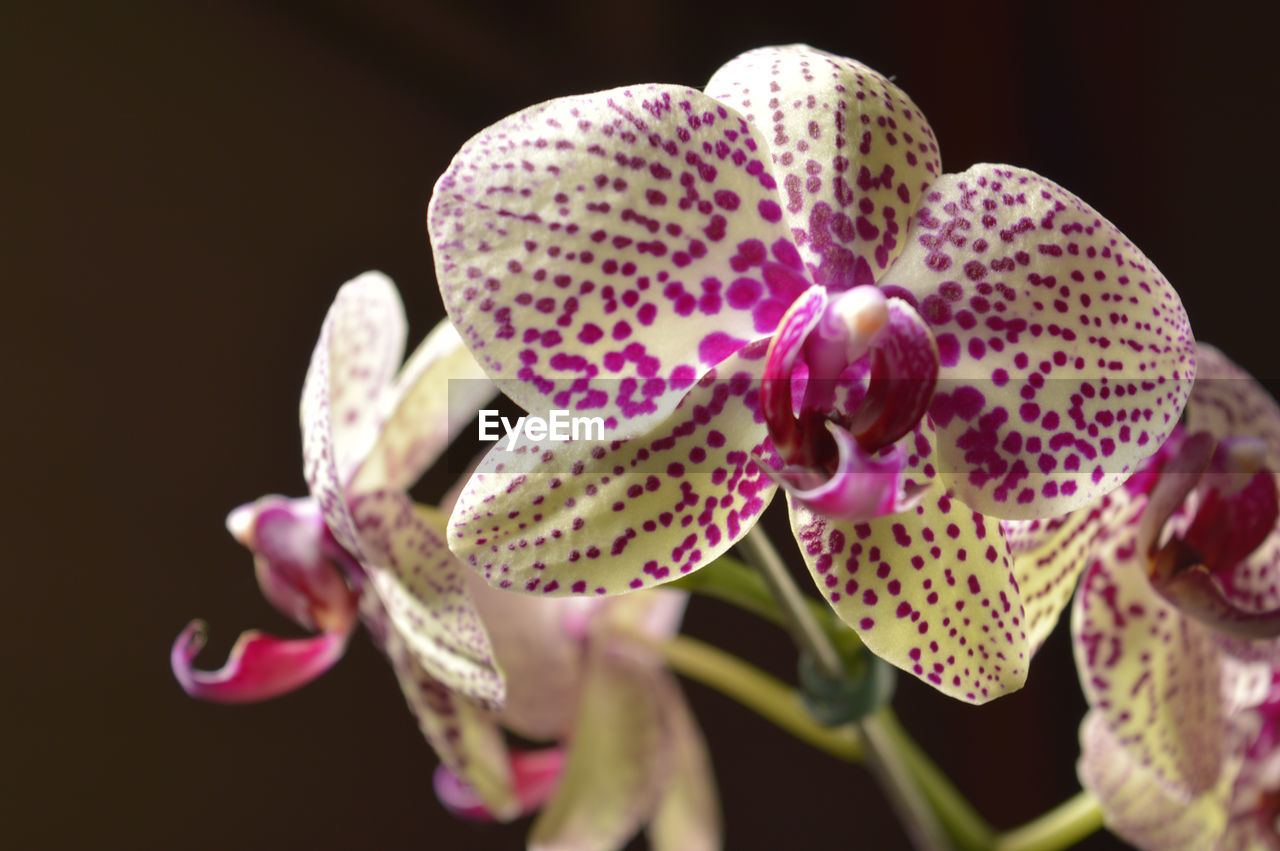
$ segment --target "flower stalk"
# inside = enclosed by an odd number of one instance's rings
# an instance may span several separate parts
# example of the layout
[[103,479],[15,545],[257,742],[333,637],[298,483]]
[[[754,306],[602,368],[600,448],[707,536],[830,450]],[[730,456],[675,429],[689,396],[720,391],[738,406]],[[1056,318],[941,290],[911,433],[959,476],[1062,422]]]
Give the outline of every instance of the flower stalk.
[[1083,790],[1070,799],[1025,825],[1001,834],[992,847],[997,851],[1056,851],[1067,848],[1103,827],[1103,814],[1098,799],[1087,790]]
[[[887,710],[883,709],[878,713],[852,725],[862,736],[867,766],[879,782],[915,847],[924,851],[940,851],[952,846],[936,815],[892,745],[892,741],[879,718]],[[826,676],[835,680],[844,674],[843,662],[834,645],[819,626],[777,550],[768,539],[761,526],[757,525],[743,538],[744,545],[787,618],[794,639],[801,652],[809,654]]]

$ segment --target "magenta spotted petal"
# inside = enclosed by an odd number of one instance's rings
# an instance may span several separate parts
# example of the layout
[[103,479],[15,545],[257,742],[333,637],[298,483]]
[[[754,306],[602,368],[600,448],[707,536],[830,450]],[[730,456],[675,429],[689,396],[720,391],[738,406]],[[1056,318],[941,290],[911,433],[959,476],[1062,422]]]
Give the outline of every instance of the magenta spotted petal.
[[691,383],[746,342],[768,336],[791,301],[809,285],[780,208],[776,183],[757,132],[734,110],[694,90],[654,84],[550,101],[516,114],[469,140],[435,188],[428,221],[442,293],[450,316],[473,353],[503,391],[527,410],[567,409],[604,416],[619,438],[639,434],[668,415]]
[[1122,534],[1125,527],[1134,521],[1141,508],[1141,502],[1124,498],[1122,491],[1116,491],[1091,505],[1068,514],[1041,520],[1021,521],[1000,521],[1010,548],[1014,573],[1024,608],[1024,622],[1032,654],[1038,650],[1055,626],[1073,595],[1080,575],[1097,553],[1113,535]]
[[[1188,431],[1208,431],[1212,434],[1237,441],[1247,440],[1257,447],[1257,466],[1280,474],[1280,407],[1263,386],[1213,346],[1201,345],[1199,351],[1201,381],[1197,381],[1187,408],[1186,427]],[[1260,612],[1280,609],[1280,534],[1273,532],[1234,567],[1224,579],[1223,588],[1234,604],[1245,611]],[[1248,652],[1248,648],[1240,646],[1240,652]]]
[[750,50],[719,69],[705,87],[708,94],[743,114],[768,145],[773,173],[781,185],[786,221],[815,283],[836,290],[875,282],[902,251],[908,224],[924,189],[942,172],[938,148],[925,117],[905,93],[884,76],[858,62],[801,45]]
[[1191,797],[1171,790],[1154,776],[1151,767],[1144,764],[1120,742],[1105,720],[1095,711],[1087,715],[1080,732],[1082,756],[1077,767],[1081,783],[1101,801],[1107,827],[1138,847],[1150,851],[1199,851],[1223,847],[1218,844],[1227,831],[1228,809],[1231,793],[1231,772],[1223,772],[1211,788]]
[[424,340],[403,365],[392,384],[378,400],[378,437],[347,486],[357,492],[378,488],[405,489],[413,485],[471,421],[477,411],[493,398],[497,391],[460,340],[456,331],[448,321],[442,321]]
[[816,583],[842,620],[854,628],[870,651],[953,697],[979,705],[1023,686],[1030,655],[1019,594],[1010,566],[1009,549],[998,521],[983,517],[934,486],[915,507],[900,514],[853,524],[827,518],[791,504],[792,527]]
[[464,569],[446,546],[443,531],[434,525],[434,516],[417,510],[407,495],[397,491],[381,491],[357,497],[350,506],[353,521],[368,557],[364,567],[371,584],[384,605],[390,622],[420,666],[447,687],[493,707],[503,702],[504,685],[485,630],[473,604],[462,573]]
[[1195,344],[1178,296],[1151,262],[1112,225],[1072,194],[1033,173],[1004,166],[978,165],[959,175],[945,175],[932,185],[915,215],[905,251],[879,284],[896,292],[905,290],[936,336],[943,361],[939,389],[930,413],[939,431],[940,467],[957,496],[975,508],[1000,517],[1027,519],[1065,513],[1113,489],[1162,443],[1177,422],[1195,374]]
[[712,560],[745,534],[770,500],[776,487],[761,466],[770,451],[758,407],[761,346],[755,344],[732,356],[701,380],[665,422],[644,438],[601,444],[531,440],[525,435],[511,452],[501,443],[491,450],[458,500],[449,527],[449,546],[493,585],[541,594],[616,594],[672,580]]
[[1131,536],[1099,554],[1082,576],[1073,613],[1072,630],[1082,687],[1093,710],[1106,723],[1119,744],[1168,788],[1204,792],[1216,782],[1222,745],[1222,711],[1218,695],[1220,672],[1219,650],[1209,629],[1182,615],[1151,588]]
[[361,601],[361,614],[373,637],[388,657],[410,710],[416,718],[422,734],[439,757],[441,766],[466,782],[469,789],[495,819],[504,821],[519,817],[522,805],[515,789],[504,735],[493,713],[451,690],[424,670],[398,630],[394,628],[379,598],[366,594]]
[[304,448],[304,473],[312,496],[320,506],[326,525],[339,543],[358,560],[364,560],[347,507],[346,486],[377,437],[377,405],[403,354],[405,332],[403,310],[393,285],[383,276],[370,272],[342,286],[326,317],[303,385],[301,420]]

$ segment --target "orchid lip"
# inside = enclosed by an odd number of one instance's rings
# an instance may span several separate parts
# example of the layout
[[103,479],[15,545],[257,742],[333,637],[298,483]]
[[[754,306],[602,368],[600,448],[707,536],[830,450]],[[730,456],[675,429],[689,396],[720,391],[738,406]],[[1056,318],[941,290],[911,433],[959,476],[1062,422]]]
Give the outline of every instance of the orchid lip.
[[912,506],[927,489],[927,485],[904,485],[903,478],[905,459],[901,450],[895,449],[886,455],[878,458],[866,453],[848,431],[835,423],[827,422],[826,427],[838,449],[838,459],[833,472],[806,468],[793,465],[778,471],[767,471],[794,499],[814,511],[827,516],[869,518],[902,511]]
[[[1272,534],[1280,517],[1280,502],[1274,474],[1264,466],[1264,457],[1252,439],[1225,440],[1218,444],[1207,431],[1186,435],[1177,432],[1171,437],[1172,451],[1161,461],[1156,480],[1152,483],[1139,534],[1149,558],[1149,578],[1159,594],[1189,616],[1226,635],[1250,640],[1280,637],[1280,610],[1252,611],[1240,608],[1233,600],[1228,587],[1232,570]],[[1195,511],[1186,529],[1161,541],[1171,517],[1186,506]]]
[[[904,491],[902,473],[906,465],[900,449],[876,459],[874,455],[912,430],[926,412],[936,381],[939,361],[935,342],[914,311],[901,301],[887,298],[875,287],[858,287],[833,297],[816,287],[795,302],[781,323],[767,356],[761,402],[771,436],[787,466],[770,474],[797,500],[815,511],[834,517],[869,518],[909,508],[924,487]],[[803,369],[805,377],[799,406],[794,401],[795,377]],[[866,376],[866,386],[847,384],[849,374]]]

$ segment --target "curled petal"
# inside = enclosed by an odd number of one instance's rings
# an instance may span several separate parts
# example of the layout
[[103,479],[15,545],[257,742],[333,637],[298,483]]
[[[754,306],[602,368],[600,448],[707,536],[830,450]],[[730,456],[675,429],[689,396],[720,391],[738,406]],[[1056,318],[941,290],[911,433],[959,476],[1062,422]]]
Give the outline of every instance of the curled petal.
[[654,814],[672,759],[664,711],[672,683],[659,670],[621,654],[598,650],[591,655],[579,717],[561,783],[531,829],[529,840],[530,851],[572,851],[620,847]]
[[497,587],[541,594],[617,594],[668,581],[710,562],[745,534],[771,499],[775,487],[762,468],[771,457],[758,406],[758,373],[764,347],[753,343],[699,381],[665,423],[644,437],[605,444],[535,440],[524,434],[510,452],[504,441],[492,449],[457,501],[449,526],[449,544],[455,553]]
[[291,500],[276,496],[268,496],[233,510],[227,518],[227,526],[237,540],[255,554],[255,573],[261,590],[277,609],[308,630],[350,632],[355,622],[357,602],[344,574],[335,563],[344,565],[350,575],[358,577],[359,569],[349,555],[340,549],[328,534],[316,504],[310,499]]
[[393,284],[383,274],[370,272],[347,283],[340,290],[327,315],[304,382],[300,413],[304,450],[304,472],[311,494],[321,508],[327,527],[342,546],[363,562],[344,493],[360,462],[364,459],[377,438],[379,401],[403,355],[406,324],[402,305]]
[[496,389],[464,345],[449,321],[444,319],[425,339],[409,358],[397,376],[394,387],[382,397],[377,441],[363,461],[348,487],[355,492],[378,489],[408,490],[495,393]]
[[903,475],[907,465],[904,451],[896,447],[888,452],[873,456],[864,451],[849,432],[835,423],[827,422],[826,426],[837,447],[838,459],[834,472],[790,466],[771,474],[786,491],[794,504],[802,505],[814,513],[847,521],[863,520],[903,511],[913,505],[927,486],[920,485],[906,486]]
[[1231,772],[1223,771],[1208,791],[1190,798],[1173,793],[1153,775],[1152,771],[1123,744],[1100,713],[1093,711],[1086,716],[1080,732],[1082,753],[1077,769],[1081,784],[1100,799],[1107,827],[1131,843],[1147,851],[1197,851],[1217,847],[1227,828]]
[[1220,698],[1221,654],[1210,631],[1165,601],[1151,588],[1144,571],[1145,561],[1132,534],[1121,536],[1098,554],[1082,575],[1073,610],[1072,632],[1081,684],[1093,712],[1107,725],[1116,740],[1159,783],[1185,799],[1211,789],[1217,780],[1223,748],[1223,718]]
[[736,58],[717,71],[706,87],[707,94],[743,112],[770,149],[777,179],[783,184],[787,222],[794,232],[815,282],[836,291],[874,282],[902,251],[903,233],[923,190],[941,171],[938,148],[925,117],[905,93],[884,76],[862,64],[802,44],[755,49]]
[[[541,808],[556,788],[563,770],[564,756],[559,746],[536,750],[514,750],[509,753],[511,774],[514,792],[519,805],[519,816],[529,815]],[[494,817],[474,790],[444,763],[437,766],[433,778],[433,785],[439,801],[455,816],[475,821],[493,821]]]
[[809,336],[822,319],[830,301],[823,288],[812,288],[804,293],[790,306],[769,343],[760,394],[761,409],[769,428],[770,436],[778,452],[787,463],[809,466],[817,463],[816,441],[823,438],[821,434],[814,435],[805,411],[800,413],[806,422],[798,422],[793,394],[795,387],[792,376]]
[[850,426],[860,445],[869,450],[887,446],[912,431],[928,409],[936,387],[940,360],[939,350],[933,335],[917,313],[900,299],[889,299],[888,304],[888,323],[877,335],[871,349],[872,367],[867,394]]
[[792,528],[814,580],[841,619],[857,631],[867,649],[950,696],[978,705],[1020,688],[1025,681],[1030,653],[1018,591],[1010,566],[1009,549],[999,522],[982,516],[947,496],[937,480],[914,508],[901,513],[860,523],[818,516],[789,498]]
[[1178,421],[1195,376],[1195,347],[1183,306],[1160,272],[1110,223],[1061,187],[1026,170],[981,164],[962,174],[943,176],[929,187],[907,233],[907,247],[879,284],[912,303],[936,335],[941,356],[939,388],[930,412],[939,433],[940,467],[961,500],[984,513],[1012,520],[1051,516],[1085,505],[1118,485],[1163,443]]
[[363,563],[371,585],[385,607],[390,623],[418,664],[429,674],[449,688],[490,707],[501,705],[506,690],[487,634],[466,587],[462,566],[447,548],[440,523],[444,520],[423,507],[416,506],[400,491],[383,491],[362,495],[351,503],[352,518],[369,561]]
[[[1280,638],[1280,610],[1257,612],[1243,610],[1228,597],[1215,577],[1203,565],[1195,564],[1187,567],[1175,568],[1166,579],[1154,578],[1155,588],[1163,598],[1173,604],[1182,613],[1210,627],[1215,632],[1234,638],[1252,640]],[[1167,559],[1182,560],[1178,553],[1183,551],[1179,541],[1174,541],[1157,555],[1157,564]]]
[[171,668],[181,687],[192,697],[219,703],[248,703],[269,699],[294,690],[308,683],[332,667],[344,653],[349,633],[332,632],[305,639],[280,639],[255,630],[241,634],[223,667],[215,671],[197,670],[192,663],[206,642],[206,628],[202,621],[194,620],[179,634],[172,647],[170,657]]
[[527,410],[570,409],[606,417],[612,437],[640,435],[669,415],[691,383],[746,343],[769,335],[792,300],[810,285],[782,213],[781,198],[757,132],[736,112],[699,92],[674,86],[646,85],[554,100],[515,114],[469,140],[435,188],[427,220],[446,309],[469,348],[502,391]]

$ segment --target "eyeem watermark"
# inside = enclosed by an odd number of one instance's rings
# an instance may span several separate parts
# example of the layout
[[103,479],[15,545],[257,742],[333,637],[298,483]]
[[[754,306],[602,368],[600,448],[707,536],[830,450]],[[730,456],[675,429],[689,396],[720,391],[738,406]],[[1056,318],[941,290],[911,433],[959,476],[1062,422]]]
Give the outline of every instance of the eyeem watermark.
[[[554,409],[549,412],[547,418],[536,416],[518,417],[513,424],[507,417],[500,416],[497,410],[482,408],[479,412],[478,435],[481,441],[493,442],[505,437],[507,441],[505,447],[508,452],[514,450],[522,433],[530,440],[550,440],[563,442],[585,440],[603,440],[605,433],[605,420],[601,417],[572,416],[568,410]],[[505,434],[497,434],[500,425]]]

